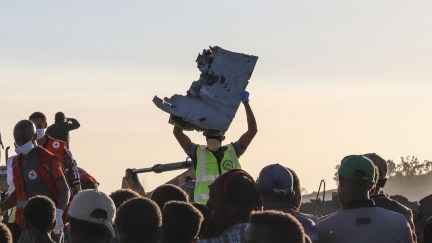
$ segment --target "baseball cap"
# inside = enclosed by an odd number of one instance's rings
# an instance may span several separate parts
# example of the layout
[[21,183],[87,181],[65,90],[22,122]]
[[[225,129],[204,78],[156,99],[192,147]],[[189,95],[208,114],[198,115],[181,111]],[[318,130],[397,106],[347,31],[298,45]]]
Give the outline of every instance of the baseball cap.
[[[115,237],[115,231],[113,227],[115,215],[116,208],[114,203],[111,198],[104,193],[96,190],[88,189],[89,190],[84,190],[75,195],[71,203],[68,213],[69,216],[79,220],[105,225],[110,231],[114,239]],[[99,212],[107,212],[102,214],[102,218]]]
[[375,170],[373,162],[369,159],[361,155],[351,155],[343,158],[340,166],[338,172],[339,176],[349,179],[357,180],[362,181],[373,182],[375,175]]
[[383,158],[378,155],[374,153],[369,153],[362,156],[364,156],[371,160],[374,164],[376,166],[377,166],[380,172],[379,179],[384,179],[388,177],[387,175],[388,171],[388,167],[387,163]]
[[257,184],[260,190],[273,192],[279,194],[290,194],[293,190],[293,177],[290,171],[285,167],[279,164],[272,164],[263,168],[260,173],[257,182]]

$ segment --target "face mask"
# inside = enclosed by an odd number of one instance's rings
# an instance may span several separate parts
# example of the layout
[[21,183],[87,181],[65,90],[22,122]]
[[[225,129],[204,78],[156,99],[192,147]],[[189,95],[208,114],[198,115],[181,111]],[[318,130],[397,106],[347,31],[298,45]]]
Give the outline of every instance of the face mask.
[[219,140],[215,139],[208,139],[207,142],[207,147],[210,151],[215,152],[221,147],[221,142]]
[[37,139],[40,139],[44,137],[45,135],[45,129],[36,129],[37,137]]
[[34,145],[32,140],[31,140],[25,144],[21,146],[17,145],[14,146],[16,146],[15,149],[16,154],[19,155],[21,154],[26,155],[34,148]]

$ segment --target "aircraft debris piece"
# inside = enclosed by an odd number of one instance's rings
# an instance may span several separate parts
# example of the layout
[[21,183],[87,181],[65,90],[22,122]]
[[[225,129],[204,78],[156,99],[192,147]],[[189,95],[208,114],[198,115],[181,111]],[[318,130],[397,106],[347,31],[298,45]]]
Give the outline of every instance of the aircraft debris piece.
[[217,46],[205,50],[196,58],[197,66],[201,73],[199,79],[192,82],[190,88],[187,92],[186,96],[176,94],[169,98],[160,99],[156,95],[153,100],[157,107],[171,115],[169,122],[178,126],[186,130],[192,130],[203,131],[208,130],[227,131],[229,126],[234,118],[241,101],[240,92],[245,89],[251,76],[258,58],[259,57],[228,51]]

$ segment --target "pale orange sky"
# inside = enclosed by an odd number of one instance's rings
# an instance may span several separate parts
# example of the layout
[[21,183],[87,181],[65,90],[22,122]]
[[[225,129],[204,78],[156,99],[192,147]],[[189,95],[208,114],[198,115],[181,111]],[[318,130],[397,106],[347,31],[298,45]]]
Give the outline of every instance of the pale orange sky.
[[[421,160],[432,159],[430,134],[432,94],[431,72],[432,8],[430,1],[410,3],[402,1],[386,1],[371,3],[353,3],[334,1],[279,1],[265,4],[257,1],[222,2],[216,6],[198,1],[185,2],[180,6],[175,2],[163,1],[159,3],[124,1],[120,4],[113,1],[79,1],[72,3],[47,0],[36,4],[0,3],[0,130],[6,145],[12,145],[12,128],[17,121],[28,117],[34,111],[43,111],[52,124],[55,112],[60,111],[79,120],[83,126],[71,134],[71,147],[78,163],[100,180],[102,190],[109,192],[119,188],[125,169],[148,167],[158,163],[183,161],[186,156],[172,135],[172,126],[167,123],[168,115],[155,107],[151,101],[154,95],[169,96],[176,93],[185,94],[191,82],[200,76],[194,62],[197,54],[209,45],[218,45],[229,50],[260,56],[257,65],[247,90],[251,93],[251,105],[257,119],[259,132],[241,160],[242,166],[255,177],[266,164],[279,162],[298,171],[303,186],[310,192],[317,190],[319,181],[325,178],[328,188],[336,187],[332,179],[335,165],[346,155],[375,152],[387,159],[398,161],[400,156],[415,155]],[[236,141],[246,128],[244,110],[241,106],[227,134],[227,142]],[[150,174],[140,176],[148,190],[174,177],[178,172]],[[204,143],[202,135],[195,132],[188,132],[194,141]],[[208,12],[221,14],[218,18]]]

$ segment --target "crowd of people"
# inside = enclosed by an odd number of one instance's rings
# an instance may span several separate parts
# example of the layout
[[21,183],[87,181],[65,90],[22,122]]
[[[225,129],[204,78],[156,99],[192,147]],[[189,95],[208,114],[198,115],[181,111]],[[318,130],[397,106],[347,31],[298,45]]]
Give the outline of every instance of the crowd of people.
[[[280,164],[271,164],[263,167],[257,179],[241,168],[239,156],[244,153],[257,132],[257,125],[249,103],[249,94],[244,92],[240,95],[246,111],[248,129],[237,142],[222,146],[224,134],[217,131],[209,131],[205,133],[207,145],[199,145],[192,142],[179,127],[175,127],[173,132],[180,145],[193,160],[196,177],[195,189],[192,196],[178,186],[169,184],[161,185],[149,194],[129,189],[120,189],[108,195],[98,189],[98,181],[78,166],[70,151],[68,142],[45,134],[47,123],[45,115],[40,112],[31,113],[28,120],[20,120],[13,129],[16,155],[11,157],[8,163],[8,173],[9,189],[7,198],[0,203],[0,211],[5,217],[0,225],[0,243],[24,242],[37,243],[43,242],[96,243],[225,243],[317,243],[375,242],[398,243],[418,242],[411,210],[391,199],[381,191],[387,181],[387,162],[377,154],[351,155],[342,158],[338,171],[338,196],[342,209],[320,218],[300,212],[301,202],[300,178],[292,169]],[[423,242],[431,242],[431,218],[425,225]],[[60,114],[58,119],[64,121],[64,115]]]

